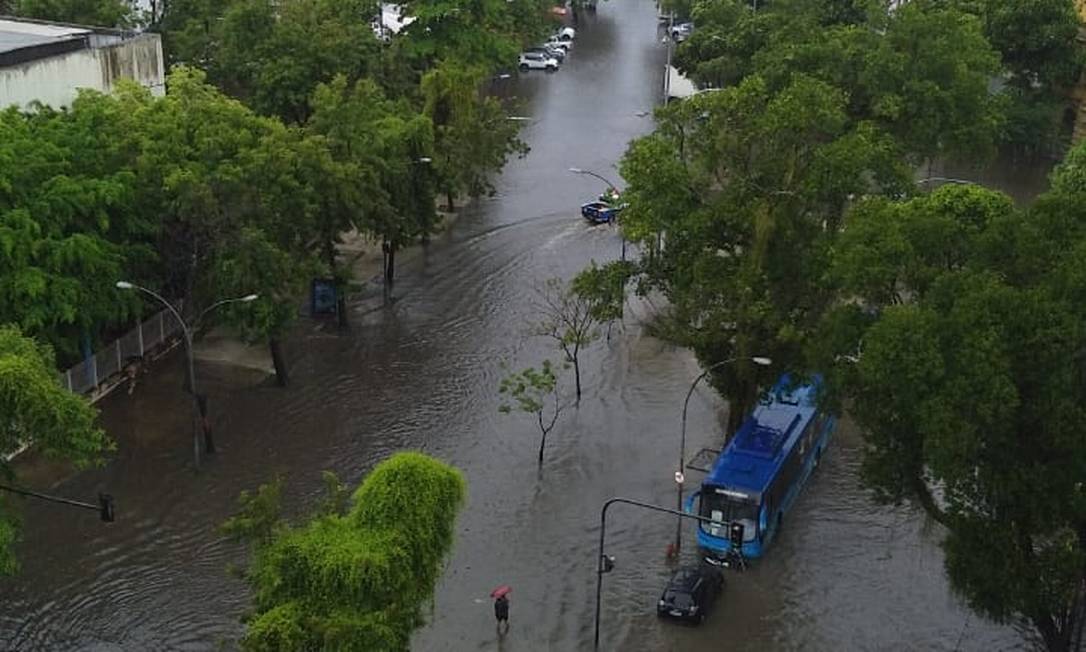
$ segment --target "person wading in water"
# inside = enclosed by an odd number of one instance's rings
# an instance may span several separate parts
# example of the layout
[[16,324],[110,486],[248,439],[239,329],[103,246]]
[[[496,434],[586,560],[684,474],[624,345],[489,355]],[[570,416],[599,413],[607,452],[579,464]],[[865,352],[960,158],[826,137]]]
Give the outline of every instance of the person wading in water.
[[497,623],[495,624],[500,635],[502,632],[502,625],[506,626],[503,631],[507,632],[509,627],[509,602],[506,595],[502,594],[495,599],[494,606],[495,615]]

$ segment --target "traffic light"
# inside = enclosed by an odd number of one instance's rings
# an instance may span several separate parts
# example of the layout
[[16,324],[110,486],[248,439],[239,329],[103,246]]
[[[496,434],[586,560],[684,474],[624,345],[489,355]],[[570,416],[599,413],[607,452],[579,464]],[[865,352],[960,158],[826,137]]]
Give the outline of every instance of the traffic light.
[[99,511],[101,520],[105,522],[114,522],[115,518],[114,504],[112,495],[100,493],[98,495]]
[[614,567],[615,558],[612,556],[606,554],[601,556],[600,563],[600,573],[608,573],[612,571]]
[[745,528],[742,522],[734,521],[730,524],[729,533],[729,539],[733,547],[737,549],[741,548],[744,540],[744,536]]

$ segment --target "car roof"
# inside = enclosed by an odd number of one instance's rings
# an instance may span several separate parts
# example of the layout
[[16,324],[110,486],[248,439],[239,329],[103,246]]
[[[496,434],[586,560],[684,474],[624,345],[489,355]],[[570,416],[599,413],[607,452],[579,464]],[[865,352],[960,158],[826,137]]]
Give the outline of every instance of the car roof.
[[700,579],[707,576],[709,570],[699,566],[685,566],[678,569],[673,575],[666,588],[673,590],[692,590]]

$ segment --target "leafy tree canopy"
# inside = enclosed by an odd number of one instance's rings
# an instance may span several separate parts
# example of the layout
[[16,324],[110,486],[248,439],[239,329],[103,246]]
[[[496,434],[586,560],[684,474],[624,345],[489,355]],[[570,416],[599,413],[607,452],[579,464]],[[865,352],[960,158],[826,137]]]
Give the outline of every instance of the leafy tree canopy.
[[[868,442],[863,468],[865,478],[883,500],[915,499],[948,528],[945,563],[953,585],[980,612],[1000,622],[1024,620],[1034,627],[1048,650],[1066,650],[1074,622],[1075,594],[1086,570],[1086,500],[1081,481],[1086,475],[1086,441],[1082,436],[1084,377],[1081,356],[1086,347],[1082,284],[1086,274],[1081,257],[1086,248],[1081,209],[1067,209],[1084,195],[1071,183],[1060,185],[1029,210],[1017,211],[1008,197],[976,187],[948,186],[906,202],[867,201],[852,213],[832,261],[842,296],[854,299],[837,307],[828,324],[826,341],[839,342],[835,357],[859,350],[858,361],[837,368]],[[1075,153],[1056,174],[1057,179],[1072,178]]]
[[[15,475],[7,458],[25,445],[30,445],[49,456],[70,460],[81,467],[97,462],[102,454],[113,446],[96,423],[96,412],[84,398],[73,394],[61,386],[56,373],[52,350],[23,335],[17,326],[0,325],[0,414],[4,415],[0,433],[0,477],[10,479]],[[17,537],[16,525],[7,507],[0,500],[0,575],[16,572],[18,566],[11,547]]]
[[100,325],[128,320],[137,302],[119,296],[113,285],[118,278],[146,272],[157,256],[150,245],[156,228],[139,206],[136,178],[129,164],[131,156],[125,149],[127,118],[115,101],[95,93],[83,93],[67,113],[43,108],[29,115],[12,108],[0,113],[0,164],[0,207],[0,321],[19,324],[25,331],[55,345],[66,360],[75,356],[75,343],[82,335],[93,335]]
[[419,453],[398,453],[375,467],[353,494],[344,513],[337,510],[341,485],[332,477],[332,495],[319,514],[294,527],[279,518],[282,482],[265,485],[255,494],[242,494],[240,514],[223,525],[226,533],[251,544],[252,560],[245,574],[254,590],[254,604],[242,642],[243,649],[265,651],[317,649],[348,651],[407,651],[412,631],[422,623],[422,608],[430,598],[453,543],[455,518],[465,499],[465,482],[457,470]]
[[778,2],[755,14],[734,2],[700,4],[694,13],[700,28],[677,49],[675,64],[700,83],[718,87],[735,84],[749,75],[759,74],[774,91],[790,84],[794,74],[805,74],[837,87],[848,99],[848,116],[854,121],[870,121],[894,135],[906,153],[921,161],[942,156],[966,157],[989,154],[1002,127],[1002,104],[987,91],[990,78],[998,71],[999,57],[985,39],[980,20],[972,14],[926,2],[908,2],[893,11],[870,11],[863,23],[854,23],[860,13],[825,4]]
[[11,0],[7,10],[14,15],[44,20],[93,26],[116,27],[129,27],[135,24],[138,18],[135,4],[130,0]]
[[[893,139],[869,123],[851,123],[847,113],[847,98],[832,85],[798,74],[786,88],[774,93],[760,77],[749,77],[735,87],[700,95],[661,111],[657,133],[632,143],[620,167],[628,185],[623,198],[630,202],[621,219],[624,233],[654,252],[637,264],[644,283],[663,290],[670,302],[670,312],[660,325],[664,335],[691,347],[706,365],[732,357],[768,356],[784,366],[802,366],[803,348],[831,297],[822,285],[822,270],[849,197],[880,190],[895,193],[911,186],[909,168],[901,163]],[[733,403],[732,413],[737,422],[757,395],[758,370],[738,365],[713,378]],[[667,235],[662,252],[655,248],[660,232]]]

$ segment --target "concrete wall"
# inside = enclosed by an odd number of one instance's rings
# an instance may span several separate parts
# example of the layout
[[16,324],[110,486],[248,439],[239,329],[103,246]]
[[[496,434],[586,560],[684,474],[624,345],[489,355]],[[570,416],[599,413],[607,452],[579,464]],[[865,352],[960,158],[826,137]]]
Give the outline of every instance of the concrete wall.
[[55,107],[68,106],[75,98],[79,88],[88,88],[104,92],[111,92],[117,80],[124,78],[135,80],[160,97],[165,91],[164,78],[165,70],[160,36],[156,34],[142,34],[134,38],[103,47],[86,49],[6,67],[0,68],[0,109],[15,104],[25,109],[35,101]]

